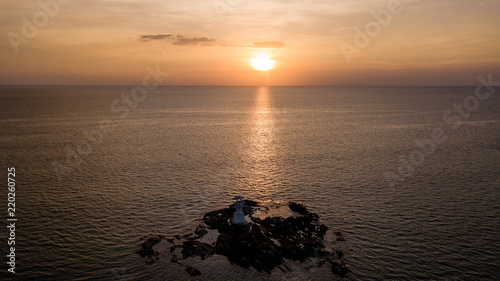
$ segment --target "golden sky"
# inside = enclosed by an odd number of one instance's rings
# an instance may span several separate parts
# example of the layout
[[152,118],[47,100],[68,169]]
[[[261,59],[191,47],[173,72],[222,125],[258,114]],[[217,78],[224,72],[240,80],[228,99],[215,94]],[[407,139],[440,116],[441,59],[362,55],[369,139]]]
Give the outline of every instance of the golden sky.
[[[146,67],[160,65],[161,71],[171,73],[162,85],[314,85],[477,85],[476,76],[500,72],[500,0],[295,0],[63,0],[9,1],[0,3],[0,31],[3,36],[0,45],[0,84],[125,85],[140,84]],[[275,61],[274,69],[266,71],[256,70],[249,61],[257,56],[266,56]]]

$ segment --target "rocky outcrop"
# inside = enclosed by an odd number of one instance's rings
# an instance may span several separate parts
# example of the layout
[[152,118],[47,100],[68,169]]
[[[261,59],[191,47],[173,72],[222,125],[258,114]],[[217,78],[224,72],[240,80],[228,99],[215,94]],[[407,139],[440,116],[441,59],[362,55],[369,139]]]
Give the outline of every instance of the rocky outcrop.
[[[320,253],[324,247],[322,240],[328,228],[324,225],[319,223],[317,215],[308,211],[302,204],[291,202],[288,205],[291,210],[300,214],[300,216],[284,218],[278,217],[268,217],[263,220],[252,218],[252,222],[245,226],[231,225],[228,221],[233,213],[229,210],[225,209],[207,213],[204,218],[204,222],[214,228],[217,228],[221,234],[218,239],[216,245],[216,249],[217,253],[227,256],[230,261],[245,267],[252,266],[259,270],[264,270],[268,272],[278,265],[282,264],[283,258],[302,261],[309,257],[315,257],[315,253]],[[321,256],[326,258],[331,255],[324,254]]]
[[262,231],[260,226],[256,224],[251,223],[247,225],[237,225],[237,226],[218,230],[222,232],[221,233],[217,240],[215,247],[217,253],[228,257],[229,261],[244,267],[252,266],[259,270],[264,270],[269,273],[276,266],[282,264],[282,259],[283,257],[278,246],[267,237]]
[[[318,214],[311,213],[301,203],[289,202],[288,207],[292,216],[284,218],[280,217],[269,217],[261,218],[253,216],[256,211],[264,209],[255,201],[245,200],[243,210],[246,216],[250,219],[246,225],[236,225],[231,223],[231,219],[235,210],[234,206],[206,213],[203,217],[203,223],[198,226],[194,232],[184,235],[177,235],[173,238],[166,239],[171,245],[169,249],[172,256],[171,261],[182,265],[180,254],[182,254],[182,259],[199,256],[203,260],[215,253],[226,256],[231,263],[246,267],[253,267],[260,271],[270,272],[276,267],[284,264],[285,260],[304,261],[315,259],[319,267],[326,262],[330,262],[332,272],[345,277],[349,270],[341,260],[342,252],[325,248],[324,238],[329,228],[320,222]],[[138,252],[147,262],[158,258],[158,253],[152,248],[164,237],[156,236],[146,240]],[[199,271],[189,266],[185,269],[191,276],[200,275]],[[345,240],[339,232],[333,232],[337,241]]]

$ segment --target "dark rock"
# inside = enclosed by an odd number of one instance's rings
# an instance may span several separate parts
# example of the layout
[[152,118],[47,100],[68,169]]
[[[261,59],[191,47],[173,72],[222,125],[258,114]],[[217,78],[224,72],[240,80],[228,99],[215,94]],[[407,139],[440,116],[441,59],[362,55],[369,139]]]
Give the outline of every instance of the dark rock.
[[229,208],[225,208],[227,209],[222,209],[210,212],[205,214],[203,218],[204,221],[209,227],[214,228],[219,228],[229,224],[228,220],[232,217],[234,212]]
[[199,225],[194,232],[197,235],[201,236],[208,233],[208,231],[203,226]]
[[173,243],[175,239],[173,238],[167,238],[166,240],[171,243]]
[[231,263],[235,263],[246,268],[252,266],[258,270],[263,270],[270,273],[271,270],[276,266],[282,264],[282,256],[277,245],[264,235],[258,225],[254,224],[250,224],[248,225],[238,226],[234,227],[232,232],[227,231],[221,234],[218,239],[216,245],[216,252],[227,257]]
[[307,216],[311,214],[309,212],[302,204],[293,202],[289,202],[288,205],[290,209],[291,210],[300,214],[303,215]]
[[188,272],[191,277],[201,275],[201,272],[197,269],[193,267],[189,266],[186,266],[188,267],[184,270],[187,272]]
[[176,255],[172,255],[171,260],[172,263],[177,263],[177,256]]
[[259,205],[259,203],[255,201],[251,200],[242,200],[244,201],[244,205],[246,205],[250,207],[258,207]]
[[206,257],[213,255],[215,252],[215,248],[208,244],[197,241],[187,241],[183,243],[183,249],[181,253],[182,253],[184,259],[185,259],[192,256],[200,256],[203,261]]
[[337,259],[341,259],[343,256],[344,255],[342,251],[338,250],[334,250],[333,253],[333,257],[335,257]]
[[174,245],[170,247],[170,252],[173,253],[177,247],[180,247],[178,245]]
[[158,256],[158,253],[152,249],[152,247],[161,241],[163,237],[161,236],[155,236],[148,238],[146,241],[141,244],[141,249],[137,252],[141,257],[150,259]]
[[336,241],[345,241],[344,237],[342,236],[341,232],[337,231],[335,231],[334,234],[336,237]]
[[323,224],[322,223],[319,227],[319,231],[321,234],[321,236],[324,236],[328,230],[329,228]]
[[334,257],[334,253],[321,249],[316,248],[314,257],[315,257],[322,260],[321,262],[323,263],[325,261]]
[[335,274],[339,275],[343,277],[349,272],[349,270],[341,260],[335,260],[331,261],[332,266],[331,271]]

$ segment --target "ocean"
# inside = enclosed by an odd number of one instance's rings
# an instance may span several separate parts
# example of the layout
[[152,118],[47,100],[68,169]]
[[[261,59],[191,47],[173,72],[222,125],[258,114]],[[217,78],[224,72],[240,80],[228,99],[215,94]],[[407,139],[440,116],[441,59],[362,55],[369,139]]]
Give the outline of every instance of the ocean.
[[[0,247],[4,260],[0,274],[2,280],[493,280],[500,280],[500,102],[499,89],[487,97],[475,98],[475,87],[159,87],[141,95],[132,95],[132,86],[1,86],[0,91],[0,150],[4,187],[1,195],[4,208]],[[150,266],[136,253],[143,238],[159,234],[171,236],[192,231],[206,212],[229,206],[235,194],[267,204],[283,204],[289,201],[300,202],[317,214],[325,225],[342,233],[346,241],[335,242],[335,247],[344,251],[344,260],[351,273],[343,279],[332,274],[328,266],[306,269],[299,262],[288,273],[276,269],[270,274],[230,264],[224,256],[216,256],[194,263],[203,275],[192,278],[178,265],[161,258]],[[10,167],[15,168],[16,191],[15,274],[8,272],[7,176]]]

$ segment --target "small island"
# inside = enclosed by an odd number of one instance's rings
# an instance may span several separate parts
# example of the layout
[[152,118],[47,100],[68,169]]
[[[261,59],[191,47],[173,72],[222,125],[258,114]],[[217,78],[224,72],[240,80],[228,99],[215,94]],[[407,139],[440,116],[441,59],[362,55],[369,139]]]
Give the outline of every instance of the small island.
[[[329,228],[319,222],[319,216],[308,211],[306,207],[299,203],[291,202],[285,205],[271,208],[263,206],[259,203],[251,200],[243,200],[238,195],[236,203],[226,208],[209,212],[203,216],[203,222],[191,233],[168,238],[163,235],[144,237],[140,248],[137,252],[148,263],[153,263],[160,257],[159,253],[168,252],[172,262],[182,265],[182,259],[198,256],[203,260],[215,254],[226,256],[230,262],[246,268],[251,267],[269,273],[277,267],[284,271],[288,269],[284,260],[300,261],[304,262],[314,260],[317,266],[321,266],[327,262],[331,265],[332,272],[344,277],[349,271],[341,259],[343,255],[341,251],[327,248],[324,242],[324,238]],[[188,266],[184,269],[192,276],[201,275],[200,271],[192,266]],[[340,232],[332,232],[336,241],[345,241]],[[245,216],[242,222],[241,210]]]

